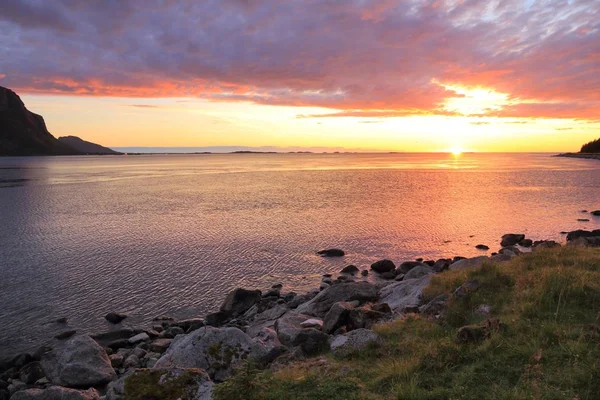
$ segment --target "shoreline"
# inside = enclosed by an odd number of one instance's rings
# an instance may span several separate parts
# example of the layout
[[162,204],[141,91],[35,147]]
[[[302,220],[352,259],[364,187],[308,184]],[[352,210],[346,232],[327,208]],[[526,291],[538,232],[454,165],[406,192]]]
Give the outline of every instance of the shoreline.
[[[342,354],[361,349],[365,343],[374,344],[380,340],[371,327],[377,323],[397,320],[409,314],[437,315],[443,307],[439,298],[424,304],[421,295],[433,276],[452,270],[474,269],[485,263],[503,263],[521,255],[539,249],[564,247],[555,241],[533,241],[520,234],[508,234],[503,236],[499,252],[471,258],[457,257],[450,259],[405,261],[398,265],[386,259],[373,263],[369,270],[346,265],[336,277],[324,274],[320,286],[302,294],[282,292],[283,284],[277,284],[264,291],[238,288],[226,295],[219,311],[200,317],[177,321],[169,316],[157,316],[151,327],[117,329],[93,335],[78,334],[75,330],[64,331],[55,337],[49,347],[44,345],[34,353],[22,353],[8,360],[0,360],[0,395],[4,389],[8,394],[53,390],[74,391],[84,388],[93,391],[91,398],[98,398],[102,392],[107,400],[124,398],[124,380],[153,371],[169,372],[199,368],[194,381],[210,395],[215,385],[228,379],[245,358],[253,359],[263,368],[272,368],[325,353]],[[590,231],[577,230],[568,233],[566,247],[600,247],[600,230]],[[75,362],[87,370],[87,374],[69,374],[69,364]],[[322,255],[326,257],[343,257],[343,250],[329,249]],[[112,314],[111,318],[118,323],[127,317]],[[378,277],[371,282],[366,280],[371,274]]]
[[555,156],[558,157],[575,158],[586,159],[591,159],[600,160],[600,154],[596,153],[562,153]]

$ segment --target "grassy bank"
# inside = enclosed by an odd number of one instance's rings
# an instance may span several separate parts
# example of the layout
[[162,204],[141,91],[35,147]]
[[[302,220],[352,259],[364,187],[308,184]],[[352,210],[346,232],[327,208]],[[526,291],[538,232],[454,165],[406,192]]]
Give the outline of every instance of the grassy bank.
[[[451,296],[443,320],[437,321],[416,315],[374,327],[384,339],[384,345],[343,359],[337,359],[327,354],[324,359],[298,361],[276,371],[259,371],[249,366],[241,370],[228,382],[218,386],[217,399],[540,399],[600,399],[600,249],[582,249],[560,248],[523,255],[505,264],[487,264],[478,269],[446,272],[435,277],[424,294],[429,300],[443,293],[450,294],[467,280],[478,280],[479,289],[461,298]],[[457,330],[464,325],[479,324],[488,318],[475,311],[483,304],[490,305],[491,315],[502,323],[490,331],[490,336],[478,342],[458,344],[456,340]]]

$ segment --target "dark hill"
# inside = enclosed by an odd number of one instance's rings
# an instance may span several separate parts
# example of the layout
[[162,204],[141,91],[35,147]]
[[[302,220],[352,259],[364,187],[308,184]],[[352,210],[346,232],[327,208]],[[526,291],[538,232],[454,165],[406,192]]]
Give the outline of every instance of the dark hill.
[[582,146],[581,151],[581,153],[600,153],[600,139],[596,139],[598,140],[592,141]]
[[66,136],[64,137],[59,137],[58,140],[63,143],[80,152],[86,154],[97,154],[101,155],[118,154],[122,154],[111,149],[91,142],[86,141],[78,137],[74,136]]
[[78,151],[61,142],[49,133],[43,118],[39,115],[33,113],[28,110],[18,95],[11,90],[0,86],[0,156],[50,155],[66,155],[79,154]]

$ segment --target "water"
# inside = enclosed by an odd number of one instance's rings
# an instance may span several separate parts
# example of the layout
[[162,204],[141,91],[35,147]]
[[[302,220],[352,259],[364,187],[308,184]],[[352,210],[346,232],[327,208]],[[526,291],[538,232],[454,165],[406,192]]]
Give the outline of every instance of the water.
[[[397,261],[458,255],[471,256],[483,254],[473,247],[482,242],[497,250],[500,235],[508,232],[527,233],[534,239],[564,240],[559,231],[600,228],[600,218],[590,217],[591,222],[577,222],[582,209],[600,209],[600,161],[551,157],[547,154],[464,154],[458,157],[444,154],[228,154],[220,155],[167,155],[149,156],[0,158],[0,356],[37,347],[42,341],[67,328],[51,321],[67,316],[70,326],[84,332],[98,332],[110,328],[102,317],[111,310],[130,314],[124,325],[148,326],[153,317],[166,314],[181,318],[199,316],[217,309],[228,290],[239,286],[264,289],[281,282],[286,290],[302,291],[317,286],[322,273],[335,273],[350,262],[361,267],[383,257]],[[318,249],[338,246],[349,253],[344,259],[324,259],[313,254]]]

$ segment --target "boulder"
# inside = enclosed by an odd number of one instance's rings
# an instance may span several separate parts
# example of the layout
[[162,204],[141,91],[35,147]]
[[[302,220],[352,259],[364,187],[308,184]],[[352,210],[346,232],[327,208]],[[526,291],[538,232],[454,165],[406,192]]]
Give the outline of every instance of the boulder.
[[262,294],[260,290],[248,290],[241,288],[237,288],[230,292],[221,306],[220,311],[234,317],[242,314],[254,305],[260,302],[262,297]]
[[321,319],[311,318],[306,320],[300,324],[302,328],[310,328],[321,329],[323,325],[323,321]]
[[344,251],[340,249],[332,248],[333,249],[329,249],[318,251],[317,254],[322,256],[325,257],[341,257],[345,255]]
[[440,294],[428,303],[419,307],[419,313],[424,315],[433,316],[440,315],[447,306],[449,296],[446,294]]
[[434,273],[434,270],[432,268],[425,265],[421,265],[411,269],[411,270],[406,273],[403,279],[404,281],[412,279],[416,279],[424,276],[429,275]]
[[299,346],[303,353],[308,356],[313,356],[324,352],[329,346],[329,335],[319,330],[312,328],[307,328],[301,330],[296,336],[292,344],[294,346]]
[[57,386],[51,386],[45,389],[41,389],[35,388],[17,392],[11,398],[11,400],[99,400],[100,396],[97,390],[92,388],[87,390],[78,390]]
[[561,244],[555,241],[551,240],[543,240],[539,241],[535,241],[532,246],[533,246],[532,252],[540,249],[561,247]]
[[567,245],[569,247],[600,247],[600,236],[596,237],[579,237],[568,242]]
[[512,246],[516,245],[521,241],[525,239],[525,235],[523,234],[506,234],[502,236],[501,245],[503,247]]
[[476,257],[467,259],[463,259],[453,263],[449,266],[450,270],[469,269],[480,267],[484,263],[490,259],[486,256],[480,256]]
[[305,303],[311,299],[308,296],[304,295],[296,295],[294,298],[289,301],[288,300],[287,306],[291,308],[291,309],[295,309],[296,308],[302,304]]
[[292,345],[297,335],[303,328],[301,325],[306,320],[311,318],[310,316],[296,312],[288,312],[275,321],[274,328],[277,332],[277,336],[280,342],[285,345],[290,346]]
[[429,267],[429,265],[422,263],[424,262],[412,261],[408,261],[400,264],[398,268],[399,273],[406,274],[411,270],[414,268],[422,266]]
[[235,366],[239,365],[244,359],[259,359],[266,354],[267,350],[264,346],[254,341],[246,334],[240,330],[232,327],[218,328],[206,326],[185,335],[180,335],[175,338],[168,349],[156,363],[153,369],[168,368],[199,368],[204,370],[210,375],[212,379],[219,382],[224,380],[230,376]]
[[378,289],[373,285],[365,281],[359,282],[342,283],[329,287],[321,292],[311,300],[299,306],[296,310],[297,312],[319,317],[323,317],[327,313],[334,303],[345,301],[347,302],[357,300],[362,303],[376,301],[378,298]]
[[433,267],[432,267],[435,272],[438,273],[442,272],[448,269],[453,260],[450,259],[441,259],[437,260]]
[[138,334],[128,339],[128,343],[132,345],[136,345],[136,344],[150,340],[150,338],[148,334],[144,332],[139,334]]
[[521,246],[526,248],[530,248],[533,244],[533,241],[530,239],[523,239],[518,243],[520,247]]
[[183,334],[185,333],[184,329],[178,326],[171,326],[159,334],[160,339],[161,338],[171,338],[171,339],[177,336],[178,335]]
[[105,319],[111,323],[113,324],[117,324],[119,323],[126,318],[127,318],[127,316],[123,314],[114,312],[112,312],[105,315]]
[[343,273],[346,273],[354,275],[358,273],[359,271],[359,270],[356,266],[352,265],[349,265],[345,267],[339,272]]
[[383,259],[376,262],[371,265],[371,269],[376,272],[381,273],[383,273],[391,271],[395,269],[395,265],[392,261],[387,259]]
[[600,210],[594,210],[596,211],[592,211],[590,214],[594,216],[600,216]]
[[324,317],[322,330],[326,333],[331,334],[337,329],[347,324],[348,318],[350,311],[355,308],[350,304],[346,302],[336,302],[330,309]]
[[150,351],[157,353],[163,353],[168,349],[171,344],[173,339],[160,338],[150,343],[149,348]]
[[137,332],[130,328],[124,328],[122,329],[116,330],[98,334],[92,335],[91,336],[95,341],[102,345],[107,345],[107,344],[118,340],[127,339],[140,332]]
[[572,231],[567,234],[567,241],[571,241],[576,239],[580,237],[596,237],[600,236],[600,229],[592,231],[580,230],[578,230]]
[[38,380],[44,377],[45,375],[40,363],[41,362],[35,361],[22,367],[19,373],[20,380],[27,384],[32,385]]
[[66,341],[58,343],[55,349],[47,353],[42,357],[41,364],[44,371],[50,382],[56,385],[70,387],[87,387],[103,385],[116,378],[116,374],[104,349],[90,337],[86,335],[79,335],[71,338]]
[[372,330],[366,329],[358,329],[341,335],[336,335],[331,341],[330,348],[333,354],[337,356],[347,356],[351,354],[365,349],[372,346],[380,346],[383,342],[380,336]]
[[382,303],[383,304],[367,305],[351,310],[348,314],[346,327],[348,331],[363,328],[370,328],[379,321],[387,318],[393,313],[388,304]]
[[110,354],[109,358],[111,365],[114,368],[119,368],[123,365],[124,359],[124,355],[120,353]]
[[228,321],[231,319],[231,314],[221,311],[220,311],[206,315],[206,325],[217,327],[223,325]]
[[193,368],[183,369],[185,368],[155,369],[138,369],[124,379],[123,390],[123,397],[128,400],[149,400],[153,399],[176,400],[211,400],[214,384],[206,372],[200,369]]
[[380,303],[387,303],[392,310],[396,311],[400,311],[409,306],[420,306],[422,302],[421,297],[424,288],[428,285],[432,275],[428,275],[420,278],[402,281],[386,286],[381,290],[380,299]]

